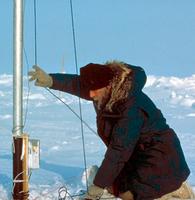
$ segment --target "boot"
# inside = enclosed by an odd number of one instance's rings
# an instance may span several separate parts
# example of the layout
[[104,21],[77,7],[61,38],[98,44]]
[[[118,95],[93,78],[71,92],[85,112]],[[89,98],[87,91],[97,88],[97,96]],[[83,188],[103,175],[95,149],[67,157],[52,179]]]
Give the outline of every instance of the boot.
[[192,189],[189,184],[185,181],[186,182],[183,182],[180,188],[172,192],[162,196],[161,198],[155,199],[156,200],[173,200],[176,199],[174,200],[178,199],[176,200],[183,199],[195,199],[195,195]]

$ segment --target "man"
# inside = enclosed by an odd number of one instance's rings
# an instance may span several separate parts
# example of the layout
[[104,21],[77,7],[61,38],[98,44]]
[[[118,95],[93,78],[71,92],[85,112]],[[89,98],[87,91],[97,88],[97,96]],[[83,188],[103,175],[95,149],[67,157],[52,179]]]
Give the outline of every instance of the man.
[[154,104],[148,96],[141,91],[146,81],[146,76],[144,70],[140,67],[134,66],[120,62],[111,62],[104,64],[95,64],[91,63],[85,66],[80,69],[80,75],[70,74],[48,74],[38,67],[34,67],[35,71],[30,72],[31,80],[35,80],[35,85],[45,87],[70,93],[93,102],[97,115],[97,127],[99,135],[107,147],[104,159],[94,179],[94,185],[90,186],[86,199],[97,199],[101,197],[103,189],[107,189],[112,194],[125,200],[151,200],[158,198],[179,188],[189,175],[190,171],[185,160],[179,140],[174,131],[167,125],[166,121],[161,112]]

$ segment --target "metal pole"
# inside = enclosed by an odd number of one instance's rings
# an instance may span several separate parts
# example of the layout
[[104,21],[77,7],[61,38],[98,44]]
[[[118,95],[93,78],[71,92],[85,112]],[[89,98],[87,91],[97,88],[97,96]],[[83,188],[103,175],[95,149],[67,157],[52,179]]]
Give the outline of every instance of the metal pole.
[[13,139],[13,144],[15,152],[13,154],[13,192],[12,197],[13,195],[13,200],[28,200],[29,194],[29,185],[28,180],[29,182],[28,171],[28,149],[29,139],[28,135],[23,134],[20,136],[14,136]]
[[23,133],[23,0],[14,0],[14,42],[13,53],[14,57],[13,62],[13,134],[19,136]]
[[28,135],[23,134],[23,0],[14,0],[14,13],[13,17],[14,25],[14,32],[13,41],[14,39],[13,48],[13,193],[12,195],[14,200],[27,200],[29,196],[28,173]]

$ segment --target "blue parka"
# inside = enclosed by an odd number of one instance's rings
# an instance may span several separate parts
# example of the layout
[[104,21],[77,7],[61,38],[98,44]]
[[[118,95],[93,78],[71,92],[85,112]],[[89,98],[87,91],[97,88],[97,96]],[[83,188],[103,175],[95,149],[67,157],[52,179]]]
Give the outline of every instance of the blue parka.
[[[178,138],[174,131],[167,125],[166,121],[161,112],[147,95],[142,92],[146,79],[145,71],[140,67],[130,65],[126,63],[126,67],[131,69],[132,86],[129,92],[127,100],[116,104],[113,112],[101,111],[95,108],[97,115],[97,129],[100,137],[107,147],[104,159],[95,177],[94,184],[103,188],[113,186],[115,195],[129,190],[134,194],[135,200],[151,200],[160,197],[165,194],[173,191],[180,187],[182,183],[186,180],[190,172],[188,167]],[[50,74],[53,79],[53,84],[52,89],[63,91],[80,97],[88,100],[92,100],[89,96],[89,90],[84,83],[80,82],[80,76],[73,74]],[[88,65],[96,65],[92,63]]]

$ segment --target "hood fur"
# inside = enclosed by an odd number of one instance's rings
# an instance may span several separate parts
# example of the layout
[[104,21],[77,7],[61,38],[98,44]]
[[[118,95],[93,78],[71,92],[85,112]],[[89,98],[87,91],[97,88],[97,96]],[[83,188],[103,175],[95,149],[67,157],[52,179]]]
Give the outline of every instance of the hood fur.
[[111,89],[111,93],[110,98],[107,103],[104,109],[109,112],[113,112],[113,107],[116,103],[121,102],[127,99],[128,96],[132,86],[132,76],[130,75],[132,71],[130,68],[128,68],[126,64],[122,62],[114,61],[112,62],[108,62],[105,64],[112,69],[115,73],[116,74],[114,78],[111,81],[109,85],[110,85]]
[[104,106],[105,111],[113,112],[114,108],[115,105],[119,105],[121,103],[125,101],[132,96],[134,96],[139,95],[146,82],[146,75],[144,70],[140,67],[131,65],[118,61],[114,61],[110,62],[104,63],[113,70],[116,75],[114,77],[111,81],[109,85],[111,86],[111,91],[110,98],[107,103],[105,107]]

